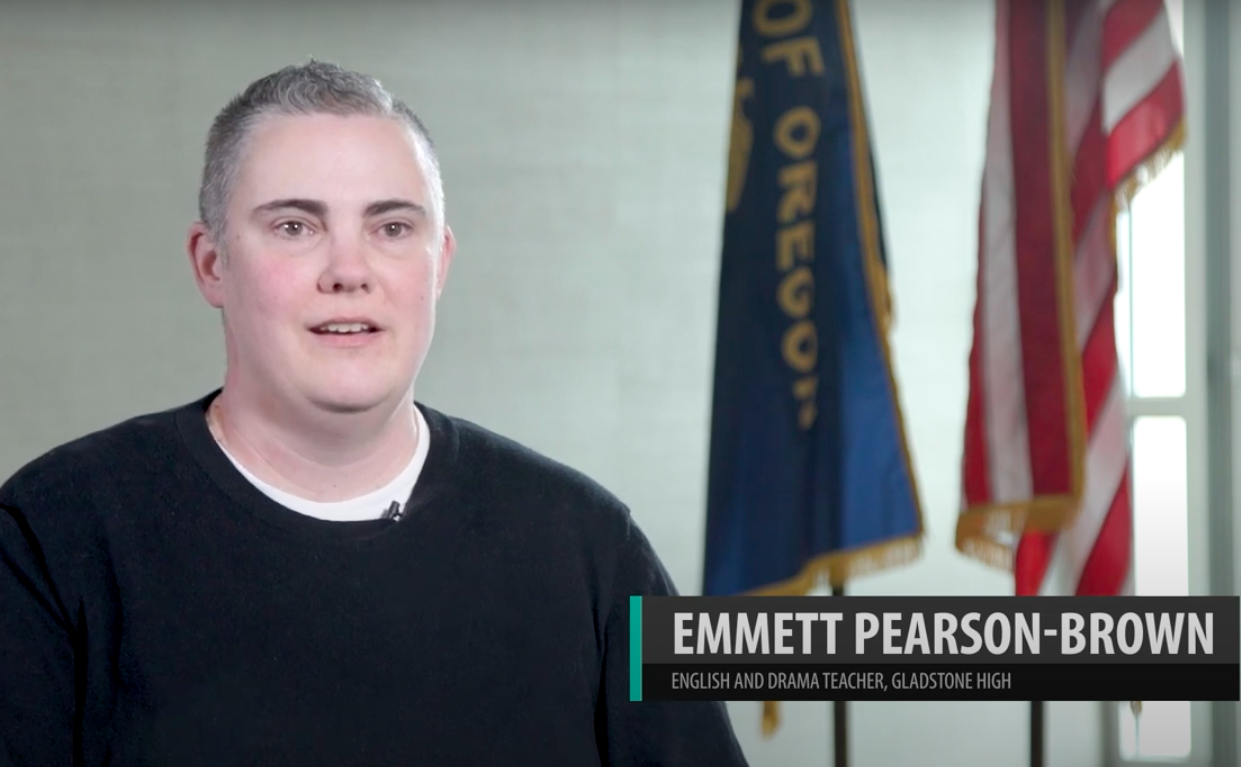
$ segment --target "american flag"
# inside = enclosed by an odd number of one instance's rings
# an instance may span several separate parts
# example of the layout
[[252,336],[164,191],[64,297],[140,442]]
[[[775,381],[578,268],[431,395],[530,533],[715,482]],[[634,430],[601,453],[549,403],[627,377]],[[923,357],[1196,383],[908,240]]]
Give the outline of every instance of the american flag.
[[979,261],[963,462],[963,496],[956,546],[965,554],[1013,571],[1018,596],[1051,592],[1049,570],[1063,574],[1067,591],[1081,595],[1132,594],[1132,526],[1128,424],[1114,332],[1113,304],[1118,280],[1115,234],[1116,214],[1180,147],[1185,134],[1182,66],[1164,0],[996,0],[996,43],[979,222]]

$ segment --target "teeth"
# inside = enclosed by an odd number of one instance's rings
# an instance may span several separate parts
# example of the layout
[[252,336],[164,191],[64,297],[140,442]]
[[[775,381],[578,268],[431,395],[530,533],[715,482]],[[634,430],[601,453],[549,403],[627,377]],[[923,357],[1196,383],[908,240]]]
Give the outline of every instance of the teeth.
[[346,334],[351,333],[365,332],[370,330],[370,326],[364,323],[330,323],[320,327],[320,330],[325,332]]

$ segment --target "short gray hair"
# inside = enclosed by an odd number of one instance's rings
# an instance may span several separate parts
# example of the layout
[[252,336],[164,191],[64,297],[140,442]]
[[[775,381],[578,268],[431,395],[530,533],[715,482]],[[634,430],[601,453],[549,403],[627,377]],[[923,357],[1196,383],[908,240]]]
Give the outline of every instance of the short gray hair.
[[204,167],[199,195],[199,216],[218,244],[224,244],[226,210],[239,170],[247,139],[258,120],[270,115],[288,116],[326,114],[345,116],[361,115],[391,118],[403,122],[413,134],[429,197],[430,212],[437,238],[442,234],[445,214],[442,178],[435,148],[423,123],[407,105],[396,98],[374,77],[344,69],[340,66],[311,59],[307,64],[287,67],[255,81],[227,104],[215,118],[208,135]]

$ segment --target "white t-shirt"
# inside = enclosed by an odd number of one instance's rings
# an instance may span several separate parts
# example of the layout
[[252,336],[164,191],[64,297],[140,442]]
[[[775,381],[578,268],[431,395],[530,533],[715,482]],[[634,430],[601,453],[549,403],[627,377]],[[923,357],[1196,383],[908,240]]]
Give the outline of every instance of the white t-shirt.
[[417,423],[417,442],[414,455],[401,473],[383,487],[355,498],[336,502],[319,502],[303,498],[275,487],[253,475],[221,444],[221,448],[240,473],[265,494],[285,507],[309,516],[331,521],[361,521],[378,519],[391,515],[390,509],[394,503],[401,514],[411,495],[428,454],[430,437],[429,429],[420,410],[414,407]]

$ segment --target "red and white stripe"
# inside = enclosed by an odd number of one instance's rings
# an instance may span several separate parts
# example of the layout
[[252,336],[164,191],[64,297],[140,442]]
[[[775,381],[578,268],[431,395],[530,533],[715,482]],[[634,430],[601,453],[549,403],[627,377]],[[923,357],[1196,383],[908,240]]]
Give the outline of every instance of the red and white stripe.
[[[980,215],[978,297],[975,309],[963,472],[963,507],[957,545],[964,551],[1014,568],[1017,594],[1049,593],[1048,571],[1061,573],[1071,594],[1126,594],[1131,587],[1132,518],[1129,491],[1128,426],[1114,334],[1113,302],[1117,285],[1114,202],[1155,154],[1168,147],[1184,117],[1181,65],[1163,0],[997,0],[995,62]],[[1066,206],[1071,246],[1071,286],[1057,281],[1056,205]],[[1050,83],[1048,35],[1061,35],[1060,83]],[[1050,168],[1059,156],[1067,170],[1060,198]],[[1061,135],[1052,140],[1053,106],[1059,107]],[[1057,311],[1061,300],[1070,302],[1072,313]]]

